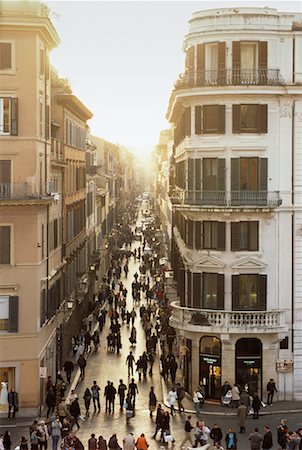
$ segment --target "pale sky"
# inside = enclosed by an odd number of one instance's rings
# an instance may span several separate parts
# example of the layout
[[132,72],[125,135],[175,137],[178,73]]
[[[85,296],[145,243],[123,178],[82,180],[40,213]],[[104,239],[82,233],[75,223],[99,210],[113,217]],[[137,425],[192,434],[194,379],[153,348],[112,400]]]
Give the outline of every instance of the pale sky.
[[144,155],[152,150],[158,142],[160,131],[169,127],[165,117],[169,99],[174,82],[184,66],[184,56],[182,50],[183,39],[188,30],[188,21],[195,11],[220,7],[256,6],[273,7],[281,11],[291,11],[302,12],[302,1],[126,1],[57,1],[47,1],[50,8],[60,16],[52,19],[61,39],[61,45],[51,53],[52,64],[59,70],[59,75],[70,80],[74,94],[93,112],[94,117],[89,123],[93,134],[105,139],[125,146],[134,153]]

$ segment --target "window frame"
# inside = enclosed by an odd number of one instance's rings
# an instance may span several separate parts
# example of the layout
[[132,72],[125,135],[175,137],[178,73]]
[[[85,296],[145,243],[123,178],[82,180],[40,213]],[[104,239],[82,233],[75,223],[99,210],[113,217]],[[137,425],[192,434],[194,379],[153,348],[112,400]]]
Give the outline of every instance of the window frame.
[[9,69],[2,69],[0,66],[0,73],[4,75],[14,75],[16,72],[15,50],[15,40],[7,39],[0,39],[0,44],[11,44],[11,68]]

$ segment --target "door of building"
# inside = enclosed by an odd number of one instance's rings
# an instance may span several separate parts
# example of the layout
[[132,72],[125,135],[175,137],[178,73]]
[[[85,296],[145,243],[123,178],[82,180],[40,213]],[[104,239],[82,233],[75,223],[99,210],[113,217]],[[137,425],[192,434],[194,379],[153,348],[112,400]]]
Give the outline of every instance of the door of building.
[[240,385],[243,389],[246,384],[248,387],[249,392],[252,396],[255,392],[262,397],[262,344],[260,340],[256,338],[242,338],[237,341],[236,346],[236,383]]
[[206,399],[220,399],[221,381],[221,342],[219,338],[212,336],[204,336],[200,341],[200,382],[204,385],[205,391]]

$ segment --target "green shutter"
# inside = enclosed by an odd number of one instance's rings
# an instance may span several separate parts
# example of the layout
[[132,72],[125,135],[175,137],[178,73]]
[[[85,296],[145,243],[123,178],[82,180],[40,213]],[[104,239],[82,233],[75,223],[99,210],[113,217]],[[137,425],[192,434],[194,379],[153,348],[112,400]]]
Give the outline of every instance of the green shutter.
[[201,160],[202,159],[199,158],[195,159],[195,189],[196,191],[200,191],[201,189]]
[[267,104],[262,104],[258,105],[258,132],[261,133],[267,133],[268,125],[268,113]]
[[253,222],[249,222],[249,250],[252,251],[258,251],[259,247],[259,222],[255,221],[251,221]]
[[239,251],[240,249],[240,222],[232,222],[231,225],[231,251]]
[[224,310],[224,274],[217,274],[217,309],[222,310]]
[[202,134],[201,121],[201,106],[195,106],[195,134],[199,135]]
[[200,308],[202,307],[201,302],[201,273],[193,273],[193,307],[196,308]]
[[219,42],[218,45],[218,69],[221,70],[225,69],[225,60],[226,50],[226,46],[225,42]]
[[241,124],[240,113],[241,105],[239,104],[236,104],[232,105],[232,132],[235,133],[240,133],[241,131]]
[[267,191],[267,187],[268,169],[268,159],[266,158],[259,158],[259,190],[262,191]]
[[11,262],[10,254],[11,250],[11,244],[10,246],[11,236],[11,230],[10,226],[0,226],[0,264],[10,264]]
[[194,160],[193,158],[189,158],[188,161],[188,189],[189,191],[193,191],[194,187]]
[[231,191],[239,191],[240,189],[240,158],[231,158]]
[[201,223],[200,221],[196,221],[195,224],[195,248],[196,250],[200,250],[202,247],[201,242],[202,244],[201,235],[202,234],[201,227]]
[[11,98],[11,135],[18,135],[18,98]]
[[187,107],[185,111],[185,128],[184,132],[185,136],[191,136],[191,107]]
[[217,250],[224,251],[225,249],[225,236],[226,232],[225,231],[226,229],[225,224],[226,226],[225,222],[218,222],[217,225],[217,234],[218,232],[217,241]]
[[17,333],[18,331],[18,321],[19,313],[18,309],[19,301],[19,297],[17,296],[10,296],[9,299],[9,314],[8,327],[8,331],[11,333]]
[[218,158],[218,180],[217,187],[218,191],[225,191],[225,159],[223,158]]
[[218,108],[218,134],[225,134],[225,105],[219,105]]
[[189,48],[186,53],[186,69],[190,72],[194,71],[194,48],[193,46]]
[[259,297],[258,306],[260,311],[266,311],[267,307],[267,275],[259,275],[258,278],[258,283],[259,289],[258,293]]
[[266,41],[262,41],[258,43],[258,68],[261,69],[267,69],[267,43]]
[[198,72],[206,70],[205,69],[205,45],[203,44],[198,44],[197,47],[197,70]]
[[[10,183],[11,181],[11,160],[0,160],[0,183]],[[10,191],[9,188],[9,187],[6,188],[8,189],[3,192],[5,193],[7,192],[8,196]]]
[[237,311],[240,310],[240,276],[238,275],[232,275],[232,309],[233,311]]

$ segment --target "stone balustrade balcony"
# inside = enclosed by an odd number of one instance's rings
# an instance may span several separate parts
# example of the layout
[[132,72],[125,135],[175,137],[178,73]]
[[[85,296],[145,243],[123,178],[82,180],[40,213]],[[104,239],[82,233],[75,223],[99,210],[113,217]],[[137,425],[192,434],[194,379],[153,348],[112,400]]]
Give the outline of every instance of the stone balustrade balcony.
[[285,311],[278,310],[270,311],[237,311],[215,310],[210,310],[193,308],[181,307],[178,302],[171,302],[172,314],[169,321],[171,326],[184,331],[188,331],[210,333],[250,333],[254,334],[261,333],[273,333],[286,332],[287,328],[285,321]]

